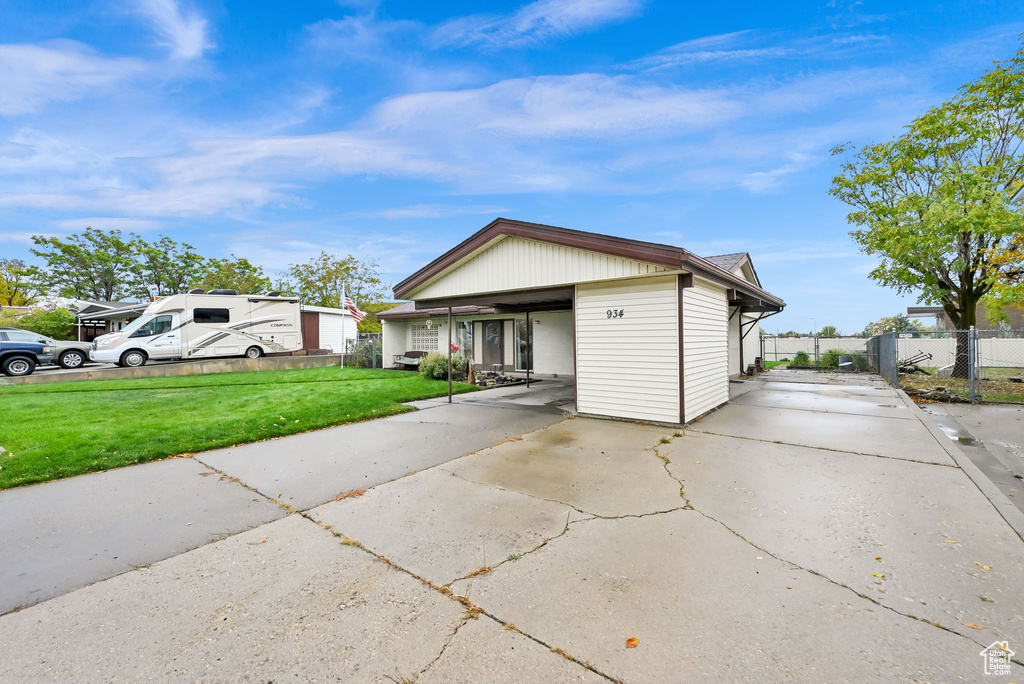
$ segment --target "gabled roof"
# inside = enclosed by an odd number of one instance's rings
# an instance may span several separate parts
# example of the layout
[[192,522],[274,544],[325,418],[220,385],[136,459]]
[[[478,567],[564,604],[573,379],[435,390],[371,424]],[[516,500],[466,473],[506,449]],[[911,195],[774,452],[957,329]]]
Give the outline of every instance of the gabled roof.
[[749,254],[743,251],[738,253],[720,255],[705,257],[706,260],[723,269],[731,272],[737,266],[746,258],[749,259]]
[[503,237],[515,237],[560,245],[639,261],[694,273],[729,288],[736,289],[779,307],[785,306],[781,299],[763,290],[756,284],[710,261],[679,247],[667,245],[502,218],[497,218],[478,232],[396,285],[394,291],[396,299],[406,299],[418,289],[457,266],[463,260]]

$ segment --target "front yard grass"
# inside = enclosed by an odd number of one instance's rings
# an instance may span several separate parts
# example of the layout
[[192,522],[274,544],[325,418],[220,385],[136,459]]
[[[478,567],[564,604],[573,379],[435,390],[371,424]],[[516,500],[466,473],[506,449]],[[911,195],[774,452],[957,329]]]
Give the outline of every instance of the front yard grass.
[[[411,411],[403,402],[446,395],[448,382],[423,379],[416,372],[332,368],[322,368],[122,380],[91,381],[0,387],[0,445],[8,451],[0,455],[0,490],[102,470]],[[473,391],[473,385],[455,384],[455,392]]]

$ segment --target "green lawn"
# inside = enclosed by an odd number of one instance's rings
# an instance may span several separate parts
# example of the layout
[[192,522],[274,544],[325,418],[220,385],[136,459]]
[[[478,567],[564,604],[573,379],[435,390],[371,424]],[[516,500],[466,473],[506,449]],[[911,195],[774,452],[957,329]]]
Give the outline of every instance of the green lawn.
[[[422,379],[416,372],[331,368],[322,368],[123,380],[91,381],[0,387],[0,445],[8,450],[0,456],[0,489],[55,479],[132,464],[411,411],[402,402],[446,395],[447,382]],[[455,384],[456,392],[473,391],[474,386]]]

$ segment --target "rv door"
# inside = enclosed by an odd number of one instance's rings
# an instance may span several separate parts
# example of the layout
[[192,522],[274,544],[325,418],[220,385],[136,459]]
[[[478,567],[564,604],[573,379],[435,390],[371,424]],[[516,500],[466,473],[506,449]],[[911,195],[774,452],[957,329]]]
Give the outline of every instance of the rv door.
[[142,343],[142,347],[150,358],[157,359],[180,358],[181,354],[181,339],[179,327],[180,317],[179,313],[169,313],[155,315],[151,320],[131,334],[131,338],[138,338],[138,342]]

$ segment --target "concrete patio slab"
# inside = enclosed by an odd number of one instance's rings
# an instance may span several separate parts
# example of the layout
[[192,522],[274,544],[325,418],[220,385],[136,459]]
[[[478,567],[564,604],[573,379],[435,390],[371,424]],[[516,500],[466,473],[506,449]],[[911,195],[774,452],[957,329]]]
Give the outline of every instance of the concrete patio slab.
[[344,546],[330,533],[300,516],[291,517],[163,562],[148,569],[128,573],[6,617],[0,635],[0,681],[41,681],[64,682],[133,681],[237,682],[304,681],[383,682],[415,677],[437,657],[466,612],[460,605],[355,548]]
[[537,499],[523,494],[469,482],[441,469],[433,469],[371,489],[361,496],[322,505],[309,511],[312,517],[331,526],[332,530],[358,541],[373,552],[391,559],[404,568],[439,585],[446,585],[483,567],[498,565],[513,554],[522,554],[532,550],[544,540],[561,534],[570,519],[578,519],[581,515],[566,505]]
[[[840,586],[759,551],[727,529],[694,511],[677,512],[620,520],[589,519],[573,524],[568,533],[517,563],[504,565],[489,575],[455,584],[460,593],[471,589],[473,602],[546,643],[552,643],[610,676],[629,682],[691,681],[808,682],[976,681],[982,677],[978,643],[881,607]],[[626,649],[628,638],[639,639],[637,648]]]
[[[944,451],[936,447],[935,439],[920,422],[885,417],[827,413],[823,411],[794,410],[735,404],[726,406],[689,427],[688,430],[699,431],[771,442],[777,442],[951,465],[953,461]],[[886,397],[894,404],[902,403],[894,392]]]
[[[638,428],[617,422],[576,418],[527,438],[506,443],[445,464],[442,468],[472,482],[508,489],[570,505],[583,512],[603,516],[638,515],[677,508],[683,505],[678,484],[666,474],[663,463],[649,447],[657,444],[661,435],[672,434],[663,428]],[[632,442],[632,448],[623,448]]]
[[0,613],[47,599],[287,515],[284,510],[234,482],[222,480],[220,476],[192,459],[183,458],[139,465],[0,492]]
[[1014,638],[1024,633],[1024,604],[1016,587],[1024,585],[1020,540],[960,469],[770,443],[753,445],[747,440],[691,433],[658,450],[670,458],[669,470],[683,482],[687,499],[693,506],[774,555],[824,575],[895,610],[935,622],[974,639],[978,632],[963,625],[970,623],[985,626],[984,646],[996,638]]
[[558,412],[525,409],[511,410],[480,406],[448,404],[406,414],[198,454],[195,459],[236,477],[265,495],[304,510],[331,500],[339,493],[374,486],[439,464],[523,433],[550,425],[562,417]]
[[876,392],[867,395],[830,391],[813,392],[803,391],[794,391],[787,387],[786,389],[764,388],[759,391],[752,391],[732,400],[733,404],[833,413],[839,413],[904,419],[913,421],[917,419],[901,401],[894,401],[889,397]]
[[607,684],[606,679],[575,664],[534,641],[485,617],[470,620],[461,628],[435,664],[416,680],[416,684],[479,684],[483,682],[535,682],[547,684]]

